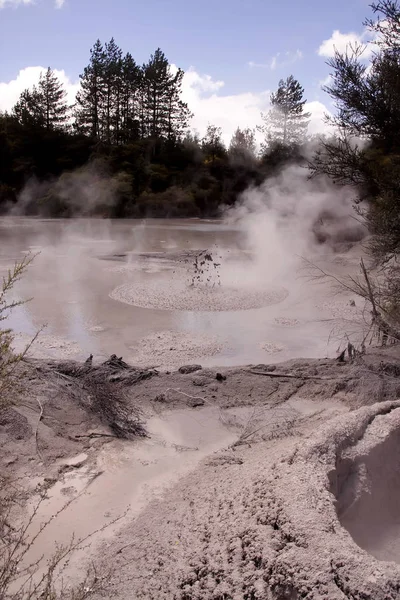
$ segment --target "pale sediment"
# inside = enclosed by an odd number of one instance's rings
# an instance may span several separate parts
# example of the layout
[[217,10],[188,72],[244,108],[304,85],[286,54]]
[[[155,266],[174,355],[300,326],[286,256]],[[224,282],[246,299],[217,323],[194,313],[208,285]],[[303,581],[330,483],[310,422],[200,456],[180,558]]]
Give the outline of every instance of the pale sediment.
[[143,338],[129,348],[133,351],[131,360],[134,364],[146,366],[150,364],[154,365],[173,366],[179,366],[185,362],[198,361],[205,357],[214,356],[222,351],[226,344],[216,336],[190,332],[160,331]]
[[258,289],[239,288],[224,286],[209,287],[205,286],[191,286],[170,282],[154,282],[150,281],[145,283],[127,283],[117,287],[110,293],[110,297],[118,301],[144,308],[164,310],[191,311],[237,311],[254,309],[279,303],[286,298],[287,292],[284,288]]
[[275,354],[281,352],[285,349],[285,346],[281,344],[273,342],[264,342],[260,344],[260,348],[268,354]]
[[[152,505],[114,546],[114,550],[129,538],[130,544],[117,559],[119,576],[114,589],[118,598],[126,600],[133,594],[137,599],[158,600],[172,598],[179,600],[197,600],[219,598],[251,598],[255,600],[293,598],[338,600],[351,599],[397,600],[400,592],[400,566],[392,562],[382,562],[375,558],[377,550],[372,543],[369,555],[350,535],[339,519],[344,504],[353,503],[356,522],[364,530],[370,527],[376,532],[381,520],[385,535],[392,535],[389,526],[397,523],[398,503],[390,500],[390,485],[396,475],[395,496],[397,500],[397,468],[386,452],[380,459],[389,463],[378,477],[379,463],[370,473],[377,481],[360,481],[355,465],[371,467],[377,449],[398,450],[399,418],[390,416],[400,414],[400,402],[387,402],[342,415],[323,426],[316,412],[308,417],[308,426],[295,434],[283,422],[278,439],[249,447],[241,447],[205,464],[178,486],[159,504]],[[369,437],[375,439],[370,446],[373,456],[369,461],[365,440]],[[399,555],[386,547],[387,560],[399,560]],[[378,507],[379,489],[374,491],[374,482],[384,490]],[[389,510],[390,520],[381,515]],[[388,442],[384,433],[391,433]],[[134,560],[134,577],[131,569]]]

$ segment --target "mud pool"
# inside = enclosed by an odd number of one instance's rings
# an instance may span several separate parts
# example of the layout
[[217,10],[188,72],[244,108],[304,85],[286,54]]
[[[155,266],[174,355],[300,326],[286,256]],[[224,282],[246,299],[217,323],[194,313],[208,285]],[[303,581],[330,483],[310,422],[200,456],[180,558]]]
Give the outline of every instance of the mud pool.
[[[132,364],[157,366],[166,368],[197,360],[206,366],[229,366],[247,363],[276,362],[297,357],[321,357],[335,355],[343,327],[349,335],[360,316],[360,307],[350,305],[351,297],[345,294],[333,296],[329,285],[315,285],[303,274],[300,259],[294,269],[281,275],[277,272],[274,257],[253,257],[248,251],[248,240],[243,230],[216,221],[182,220],[111,221],[83,219],[66,221],[3,217],[0,221],[0,274],[27,252],[40,252],[16,289],[17,298],[33,297],[32,301],[14,312],[9,323],[19,335],[17,342],[20,348],[38,328],[47,324],[33,351],[37,357],[84,358],[91,352],[97,360],[114,353]],[[222,254],[223,283],[219,289],[198,292],[186,286],[191,274],[194,251],[213,248]],[[358,253],[350,251],[335,254],[321,246],[316,260],[340,275],[356,271],[358,262]]]
[[[251,408],[226,410],[222,417],[217,407],[206,407],[196,411],[189,409],[171,411],[150,418],[147,422],[148,439],[134,444],[121,440],[107,444],[93,462],[86,452],[58,463],[66,469],[66,475],[48,490],[47,499],[42,502],[29,534],[36,535],[42,523],[50,520],[53,515],[58,514],[57,518],[42,531],[27,557],[28,562],[50,558],[55,539],[60,544],[68,544],[72,537],[82,540],[89,536],[92,554],[97,543],[113,536],[115,532],[139,513],[150,502],[161,495],[184,475],[195,468],[202,458],[227,446],[236,440],[240,429],[249,417]],[[70,562],[69,573],[78,573],[83,558],[87,563],[86,543],[82,543]],[[32,488],[43,482],[42,478],[31,482]],[[36,498],[31,505],[36,505]]]

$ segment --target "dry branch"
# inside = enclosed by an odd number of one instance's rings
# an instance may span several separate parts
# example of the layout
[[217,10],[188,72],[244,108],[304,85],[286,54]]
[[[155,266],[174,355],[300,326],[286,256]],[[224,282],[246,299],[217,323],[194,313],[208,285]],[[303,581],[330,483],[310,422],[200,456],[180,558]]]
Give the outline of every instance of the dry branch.
[[40,458],[42,459],[42,458],[38,445],[38,428],[43,416],[43,410],[44,412],[43,406],[39,399],[37,399],[40,411],[34,434],[36,447],[37,452]]
[[31,364],[36,365],[37,372],[48,381],[52,379],[62,379],[66,381],[65,391],[75,401],[99,416],[102,422],[109,426],[117,438],[145,437],[147,433],[141,420],[138,408],[130,404],[128,396],[129,387],[158,374],[155,370],[134,368],[130,366],[121,359],[113,355],[107,361],[98,365],[93,365],[87,362],[83,364],[72,361],[59,362],[53,361],[48,361],[44,364],[31,359]]
[[256,375],[265,376],[273,378],[288,378],[293,379],[314,380],[327,381],[332,380],[337,378],[324,377],[314,376],[298,375],[282,373],[272,372],[263,372],[251,370],[247,370],[244,372],[250,373]]

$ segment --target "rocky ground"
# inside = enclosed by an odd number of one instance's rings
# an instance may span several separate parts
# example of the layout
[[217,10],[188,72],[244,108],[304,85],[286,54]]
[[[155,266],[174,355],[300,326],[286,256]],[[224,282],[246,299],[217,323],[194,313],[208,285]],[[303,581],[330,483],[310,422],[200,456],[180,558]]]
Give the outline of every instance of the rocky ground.
[[[208,406],[215,412],[215,417],[231,435],[223,450],[204,452],[196,463],[192,463],[156,497],[151,497],[109,537],[100,538],[87,556],[113,571],[105,596],[111,598],[251,600],[294,598],[320,599],[394,599],[400,597],[400,518],[399,514],[400,478],[397,464],[400,448],[400,348],[394,346],[357,357],[354,361],[320,360],[298,360],[278,365],[251,365],[229,369],[204,369],[194,364],[173,372],[160,373],[155,370],[129,367],[116,356],[102,364],[29,360],[24,366],[24,399],[0,415],[1,472],[17,478],[32,491],[37,484],[51,492],[58,484],[68,488],[68,476],[90,463],[100,482],[99,457],[130,445],[145,449],[146,427],[154,416],[172,415],[184,410],[199,419]],[[179,464],[185,449],[175,444],[171,451]],[[195,457],[197,448],[188,448]]]

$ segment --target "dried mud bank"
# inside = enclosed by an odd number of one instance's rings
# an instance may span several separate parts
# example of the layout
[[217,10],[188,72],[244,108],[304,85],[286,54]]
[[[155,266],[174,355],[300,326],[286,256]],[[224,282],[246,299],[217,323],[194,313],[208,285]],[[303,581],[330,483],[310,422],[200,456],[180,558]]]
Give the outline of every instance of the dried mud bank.
[[[338,417],[320,431],[315,440],[311,440],[310,425],[313,429],[319,424],[316,417],[310,419],[309,428],[300,428],[296,436],[267,443],[261,443],[251,448],[241,448],[206,462],[200,470],[190,476],[161,504],[152,505],[108,551],[117,558],[118,577],[113,593],[116,598],[182,599],[274,599],[293,598],[341,600],[346,599],[397,599],[400,592],[400,567],[393,562],[380,562],[358,546],[339,522],[332,486],[342,462],[342,454],[360,440],[379,416],[389,416],[391,410],[400,410],[400,403],[384,403]],[[334,488],[340,501],[342,492]]]
[[18,407],[3,412],[0,419],[1,471],[18,478],[34,493],[34,486],[72,502],[63,527],[56,519],[42,546],[49,547],[64,533],[71,535],[74,523],[100,527],[124,508],[122,500],[132,501],[132,484],[156,482],[159,492],[145,496],[109,535],[97,538],[80,559],[103,561],[114,571],[106,596],[120,600],[139,599],[213,600],[306,598],[391,600],[400,597],[399,507],[400,477],[397,464],[400,446],[400,355],[398,347],[370,353],[351,364],[328,360],[303,360],[274,365],[252,365],[229,369],[206,369],[192,365],[170,373],[130,367],[115,356],[102,364],[30,360],[24,365],[25,397]]

